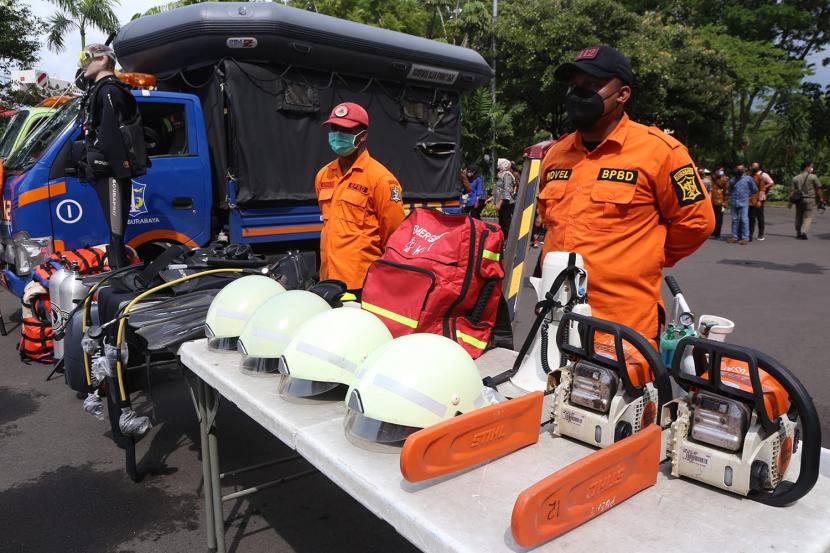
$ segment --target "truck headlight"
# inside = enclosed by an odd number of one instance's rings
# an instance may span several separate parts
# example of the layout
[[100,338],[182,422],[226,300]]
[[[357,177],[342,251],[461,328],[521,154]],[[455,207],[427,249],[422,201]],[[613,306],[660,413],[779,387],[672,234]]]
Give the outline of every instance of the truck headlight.
[[612,399],[615,395],[619,384],[619,378],[613,371],[581,360],[575,366],[570,399],[572,403],[603,413],[607,413]]
[[14,251],[14,258],[13,262],[17,275],[25,275],[30,274],[33,268],[48,260],[53,252],[51,237],[38,237],[32,238],[26,233],[22,232],[16,234],[13,239]]
[[15,257],[15,250],[13,242],[10,240],[4,243],[3,260],[6,264],[10,265],[14,265]]
[[732,451],[737,451],[741,449],[743,440],[747,430],[751,413],[749,407],[739,401],[728,399],[706,392],[699,392],[695,397],[693,403],[693,417],[691,427],[691,436],[694,440]]

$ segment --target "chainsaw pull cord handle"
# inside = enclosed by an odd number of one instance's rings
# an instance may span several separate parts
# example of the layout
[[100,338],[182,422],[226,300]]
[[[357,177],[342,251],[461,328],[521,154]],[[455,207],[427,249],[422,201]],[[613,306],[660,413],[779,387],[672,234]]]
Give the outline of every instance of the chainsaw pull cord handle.
[[[672,400],[673,396],[669,371],[653,346],[641,334],[627,326],[590,316],[569,312],[562,317],[557,334],[557,344],[561,352],[570,355],[572,360],[582,359],[617,372],[627,393],[635,397],[641,397],[645,391],[645,384],[635,387],[628,372],[623,346],[623,342],[628,342],[642,355],[654,377],[653,383],[658,393],[656,421],[659,425],[663,405]],[[597,330],[613,336],[616,361],[597,353],[595,346],[595,337]],[[577,323],[581,339],[581,346],[572,346],[567,339],[567,329],[573,321]]]
[[484,385],[495,389],[498,385],[505,383],[518,372],[524,358],[530,349],[536,334],[546,316],[554,309],[563,305],[554,299],[566,281],[570,278],[572,297],[576,297],[575,282],[575,274],[582,271],[576,265],[576,254],[572,251],[569,255],[567,267],[557,275],[549,290],[546,294],[545,299],[538,302],[535,307],[536,317],[520,349],[512,368],[497,375],[483,379]]
[[[763,370],[784,387],[792,404],[790,410],[783,415],[793,420],[800,419],[802,430],[804,435],[799,475],[795,482],[782,480],[771,493],[757,493],[750,496],[754,499],[770,506],[782,507],[793,503],[808,493],[818,480],[821,451],[821,429],[818,414],[812,399],[806,388],[789,369],[769,355],[747,347],[723,343],[701,338],[685,337],[678,344],[678,352],[692,346],[695,363],[695,377],[680,371],[680,356],[676,356],[671,368],[676,381],[684,390],[694,387],[743,401],[751,401],[763,428],[770,434],[780,429],[780,419],[770,420],[766,410],[759,370]],[[720,367],[722,358],[746,361],[753,393],[743,392],[721,381]],[[702,377],[708,371],[708,378]]]

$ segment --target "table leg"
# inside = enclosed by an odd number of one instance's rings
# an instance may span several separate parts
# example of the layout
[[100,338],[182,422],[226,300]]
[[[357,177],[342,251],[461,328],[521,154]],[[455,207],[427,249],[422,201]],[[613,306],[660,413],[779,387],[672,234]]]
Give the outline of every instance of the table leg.
[[215,419],[219,403],[219,395],[203,381],[203,389],[206,399],[208,422],[207,428],[208,432],[208,447],[210,459],[210,473],[217,548],[217,553],[226,553],[223,506],[221,490],[219,457],[218,452],[218,439]]
[[203,490],[205,501],[206,525],[208,549],[216,552],[215,520],[212,481],[211,476],[208,438],[207,413],[203,384],[200,378],[194,376],[197,380],[194,384],[188,377],[187,381],[194,393],[195,404],[199,421],[203,480]]

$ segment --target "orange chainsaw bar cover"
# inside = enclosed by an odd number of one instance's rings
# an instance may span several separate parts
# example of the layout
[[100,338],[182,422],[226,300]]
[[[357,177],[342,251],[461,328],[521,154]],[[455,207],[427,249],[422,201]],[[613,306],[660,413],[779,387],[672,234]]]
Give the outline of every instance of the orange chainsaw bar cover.
[[514,538],[520,546],[530,547],[554,538],[599,515],[646,488],[655,485],[658,471],[661,437],[660,427],[652,424],[641,431],[606,448],[597,451],[538,482],[521,493],[517,499],[512,514],[511,527]]
[[400,466],[403,477],[409,482],[418,482],[457,471],[501,456],[537,442],[539,437],[542,406],[544,396],[542,392],[534,392],[524,396],[472,411],[416,432],[407,438],[401,451]]

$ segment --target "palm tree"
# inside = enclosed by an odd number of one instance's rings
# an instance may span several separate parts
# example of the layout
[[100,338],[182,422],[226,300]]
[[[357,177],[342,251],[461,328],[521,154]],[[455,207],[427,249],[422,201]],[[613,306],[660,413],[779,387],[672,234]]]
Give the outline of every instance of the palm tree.
[[86,33],[88,28],[97,29],[106,33],[117,31],[119,24],[114,8],[120,4],[119,0],[48,0],[60,9],[47,19],[47,47],[55,53],[63,51],[65,47],[65,38],[68,33],[78,29],[80,34],[82,50],[86,45]]

